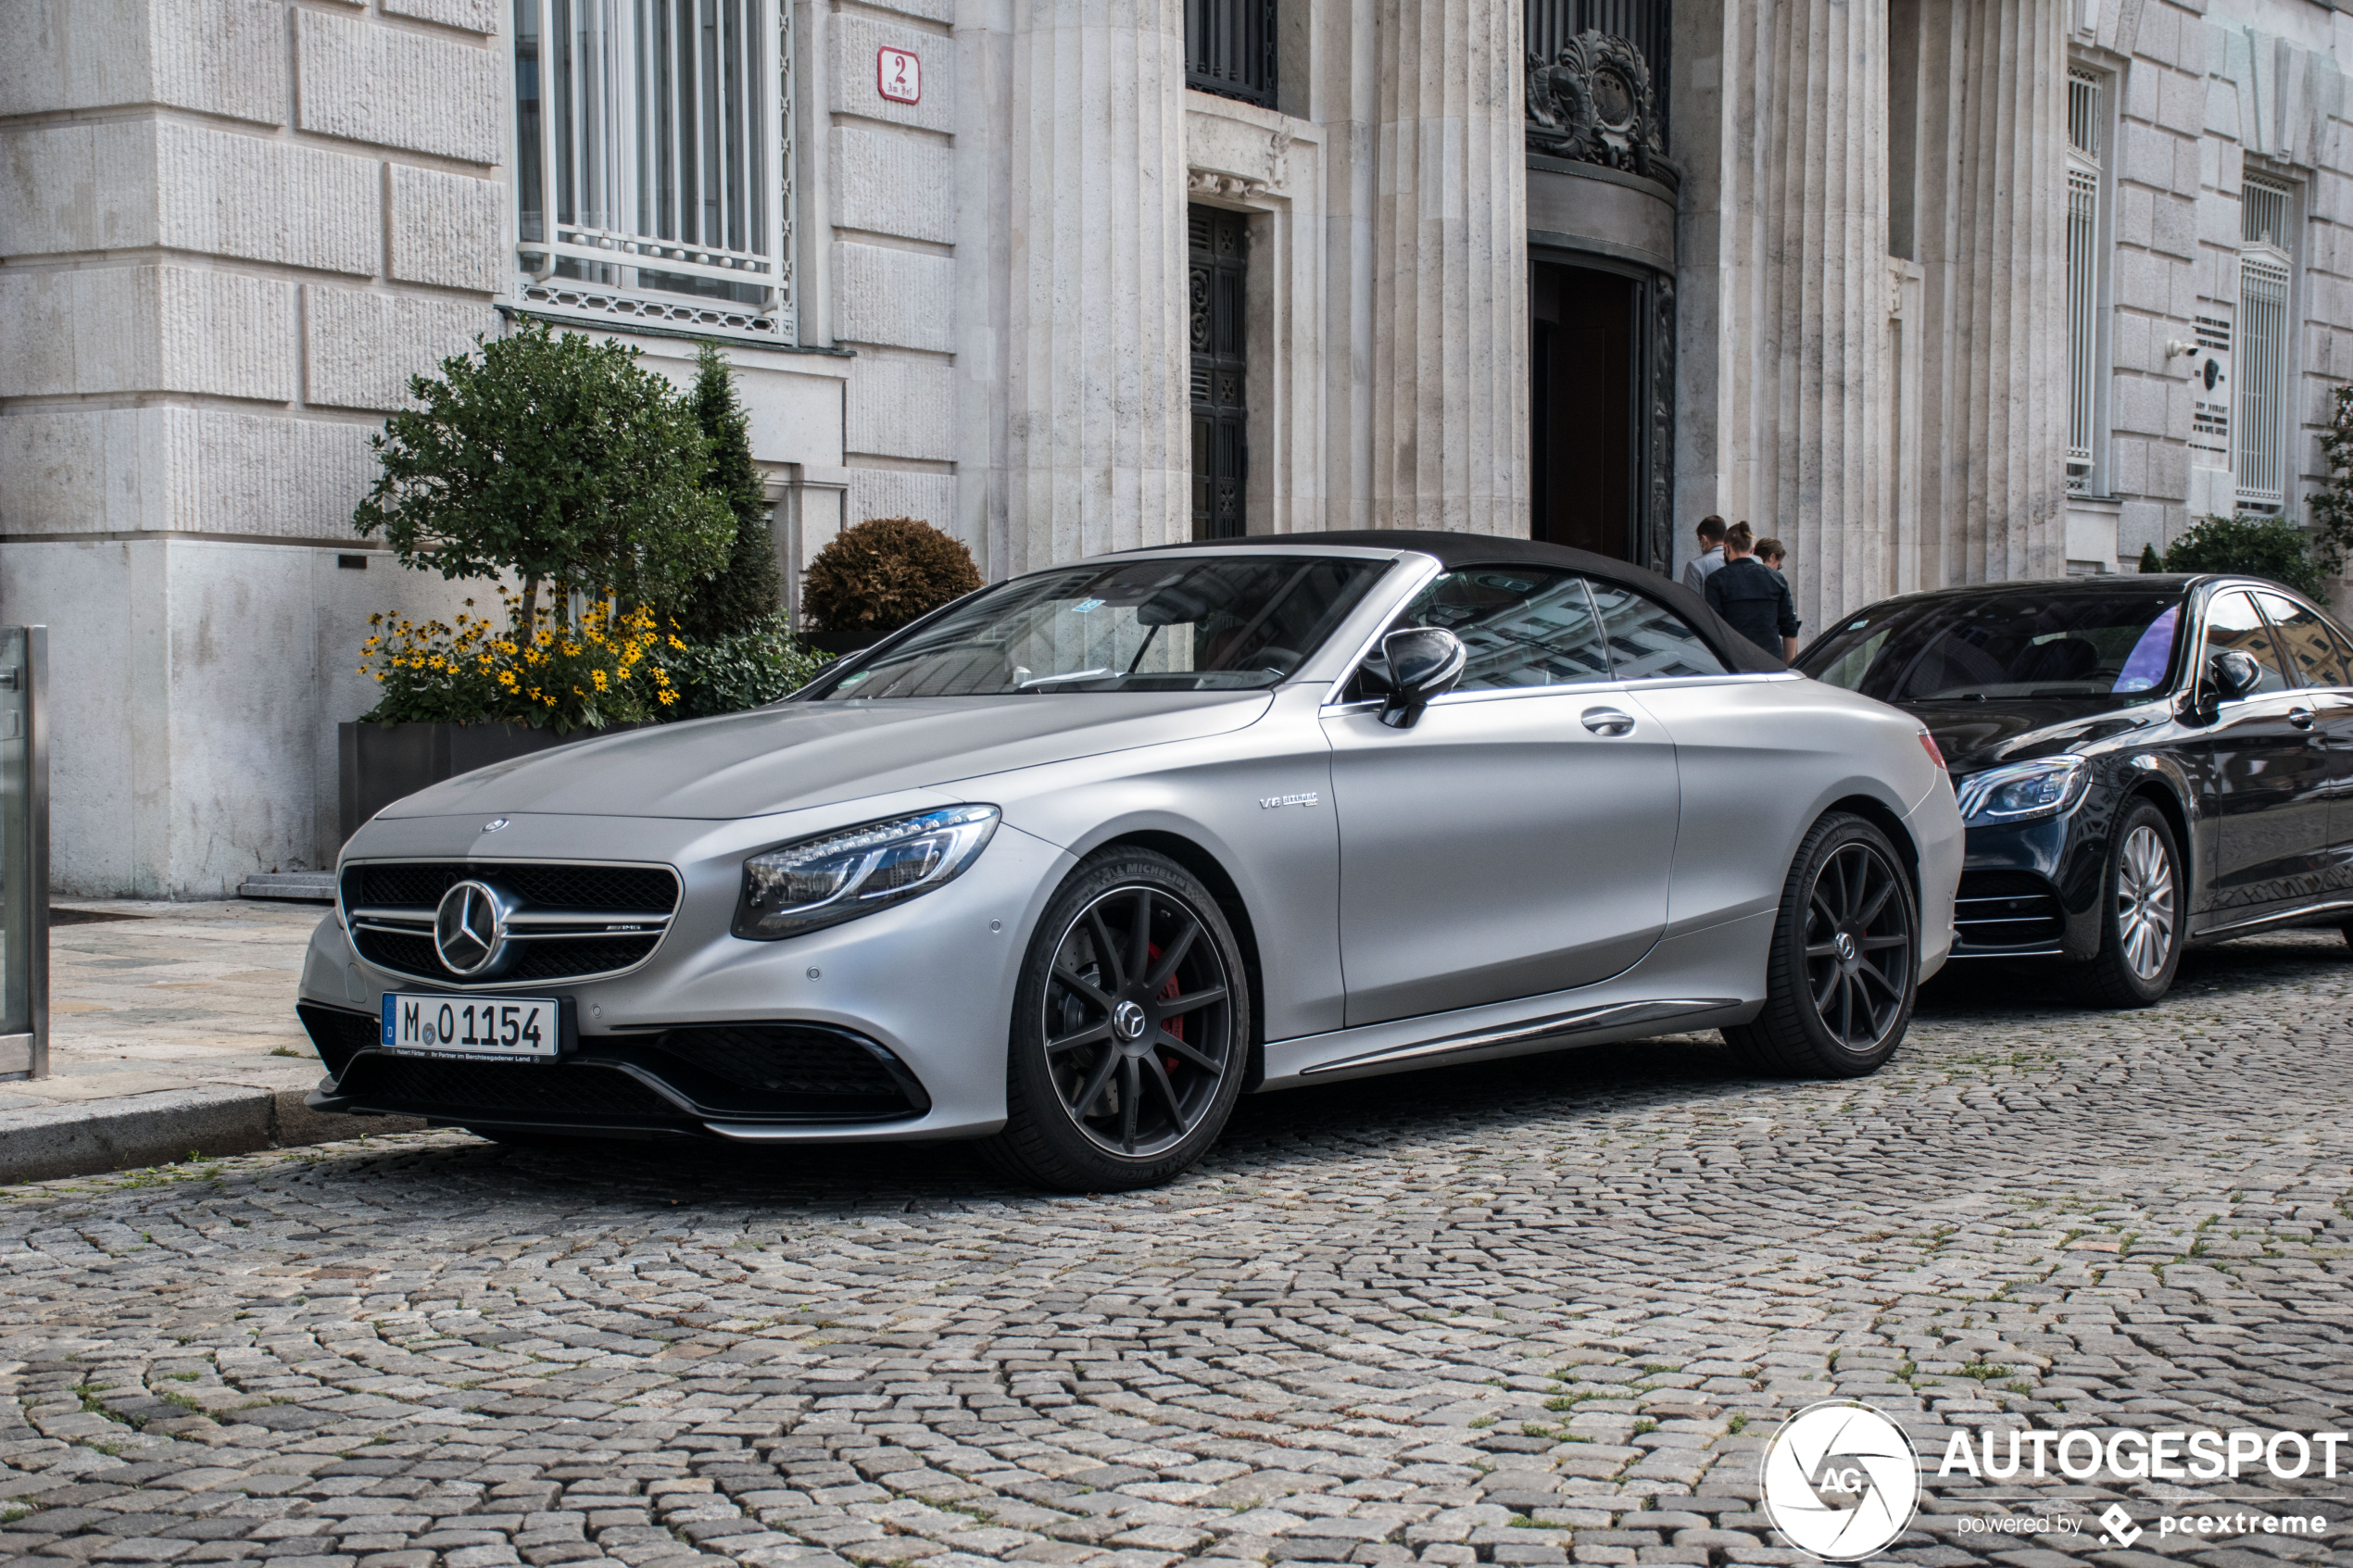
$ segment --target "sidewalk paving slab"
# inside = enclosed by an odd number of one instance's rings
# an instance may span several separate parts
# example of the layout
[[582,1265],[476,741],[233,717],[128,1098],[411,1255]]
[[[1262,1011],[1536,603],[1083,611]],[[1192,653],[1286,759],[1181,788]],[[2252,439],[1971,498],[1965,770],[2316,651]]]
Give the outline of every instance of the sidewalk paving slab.
[[233,900],[194,902],[57,899],[51,932],[50,1078],[0,1080],[0,1183],[32,1181],[158,1163],[197,1152],[212,1156],[417,1128],[420,1121],[321,1115],[303,1103],[324,1072],[293,1010],[308,935],[325,911],[320,905]]

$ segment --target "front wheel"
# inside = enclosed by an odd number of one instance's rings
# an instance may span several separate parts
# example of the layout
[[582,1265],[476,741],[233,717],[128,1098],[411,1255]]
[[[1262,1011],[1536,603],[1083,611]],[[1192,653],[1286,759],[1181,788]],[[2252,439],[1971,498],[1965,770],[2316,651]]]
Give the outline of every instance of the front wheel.
[[1909,1023],[1918,985],[1917,910],[1902,861],[1885,834],[1867,820],[1833,811],[1816,823],[1801,845],[1784,886],[1768,956],[1766,1007],[1754,1022],[1723,1029],[1726,1043],[1762,1071],[1793,1077],[1843,1078],[1872,1073],[1894,1053]]
[[1025,957],[1009,1037],[1006,1126],[981,1148],[992,1163],[1017,1179],[1061,1191],[1101,1191],[1140,1187],[1164,1181],[1197,1161],[1218,1136],[1239,1097],[1247,1064],[1252,1010],[1248,978],[1238,943],[1214,896],[1181,864],[1149,850],[1114,850],[1079,868],[1057,893]]
[[2096,956],[2076,972],[2076,985],[2082,1000],[2092,1006],[2126,1010],[2153,1005],[2170,991],[2179,968],[2182,889],[2178,847],[2165,815],[2145,798],[2133,800],[2119,817],[2104,874],[2100,947]]

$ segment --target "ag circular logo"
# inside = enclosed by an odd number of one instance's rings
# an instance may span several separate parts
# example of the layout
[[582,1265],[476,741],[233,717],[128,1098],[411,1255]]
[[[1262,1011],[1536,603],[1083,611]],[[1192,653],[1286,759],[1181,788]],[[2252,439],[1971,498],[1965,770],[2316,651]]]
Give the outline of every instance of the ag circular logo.
[[1852,1562],[1878,1554],[1906,1530],[1919,1502],[1919,1465],[1909,1439],[1894,1420],[1863,1404],[1831,1399],[1808,1406],[1784,1424],[1766,1448],[1761,1471],[1762,1501],[1768,1520],[1796,1549],[1829,1562]]

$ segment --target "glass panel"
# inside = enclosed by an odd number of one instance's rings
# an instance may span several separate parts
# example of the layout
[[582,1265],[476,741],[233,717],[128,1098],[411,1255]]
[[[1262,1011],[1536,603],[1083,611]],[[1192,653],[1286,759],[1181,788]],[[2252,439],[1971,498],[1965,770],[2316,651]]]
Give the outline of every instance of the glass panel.
[[816,699],[977,696],[1064,692],[1231,690],[1266,687],[1283,680],[1327,638],[1390,563],[1384,561],[1252,554],[1246,558],[1142,559],[1045,572],[981,591],[909,640],[878,654],[850,657]]
[[1583,580],[1569,573],[1515,568],[1479,568],[1444,573],[1424,589],[1400,618],[1397,626],[1433,626],[1452,631],[1466,646],[1469,659],[1458,689],[1506,689],[1611,680],[1610,659]]
[[1698,632],[1671,610],[1627,587],[1596,582],[1590,586],[1604,624],[1616,677],[1624,680],[1722,674],[1727,669]]
[[2278,692],[2287,688],[2277,648],[2251,597],[2241,591],[2217,596],[2208,608],[2206,642],[2208,656],[2229,648],[2243,652],[2255,659],[2262,676],[2251,696]]
[[2242,257],[2242,291],[2239,320],[2237,489],[2242,501],[2263,507],[2277,507],[2285,500],[2284,426],[2289,288],[2288,270],[2268,258],[2250,256]]
[[2315,610],[2277,595],[2260,594],[2259,599],[2271,622],[2290,668],[2305,686],[2338,686],[2347,684],[2347,675],[2327,626]]
[[37,879],[31,859],[31,720],[28,633],[23,627],[0,628],[0,1035],[23,1035],[32,1030],[32,947],[36,925],[32,897]]
[[517,177],[520,239],[526,242],[546,239],[541,101],[540,0],[515,0],[516,45],[515,59],[517,110]]
[[1892,703],[1967,702],[2028,697],[2039,700],[2138,701],[2168,684],[2180,607],[2180,592],[2133,588],[2096,592],[2020,587],[1989,591],[1980,597],[1941,598],[1903,607],[1885,616],[1857,616],[1810,647],[1797,668],[1818,679]]
[[2098,265],[2097,223],[2098,173],[2070,168],[2069,174],[2069,207],[2067,235],[2067,273],[2070,367],[2070,425],[2069,487],[2080,495],[2088,491],[2093,451],[2095,406],[2097,284]]

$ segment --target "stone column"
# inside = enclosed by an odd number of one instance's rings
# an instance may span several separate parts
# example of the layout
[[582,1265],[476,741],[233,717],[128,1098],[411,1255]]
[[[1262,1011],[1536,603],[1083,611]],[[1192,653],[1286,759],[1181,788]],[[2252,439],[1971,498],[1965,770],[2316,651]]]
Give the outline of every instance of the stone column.
[[1810,637],[1836,615],[1887,591],[1891,469],[1887,450],[1886,7],[1836,0],[1762,0],[1755,6],[1727,6],[1722,240],[1724,278],[1718,356],[1725,370],[1718,395],[1722,515],[1785,542],[1797,611]]
[[2064,571],[2065,478],[2068,419],[2065,302],[2066,0],[1922,0],[1921,101],[1917,237],[1922,271],[1921,585],[2058,575]]
[[1529,529],[1528,433],[1529,342],[1522,46],[1519,6],[1504,0],[1375,0],[1376,126],[1371,338],[1353,349],[1370,359],[1371,523],[1380,527],[1439,529],[1525,536]]
[[1007,423],[1006,526],[1000,571],[1014,572],[1087,554],[1182,540],[1189,535],[1190,468],[1183,93],[1183,0],[1016,0],[1009,67],[1011,178],[1005,229],[1008,257],[1004,390]]

